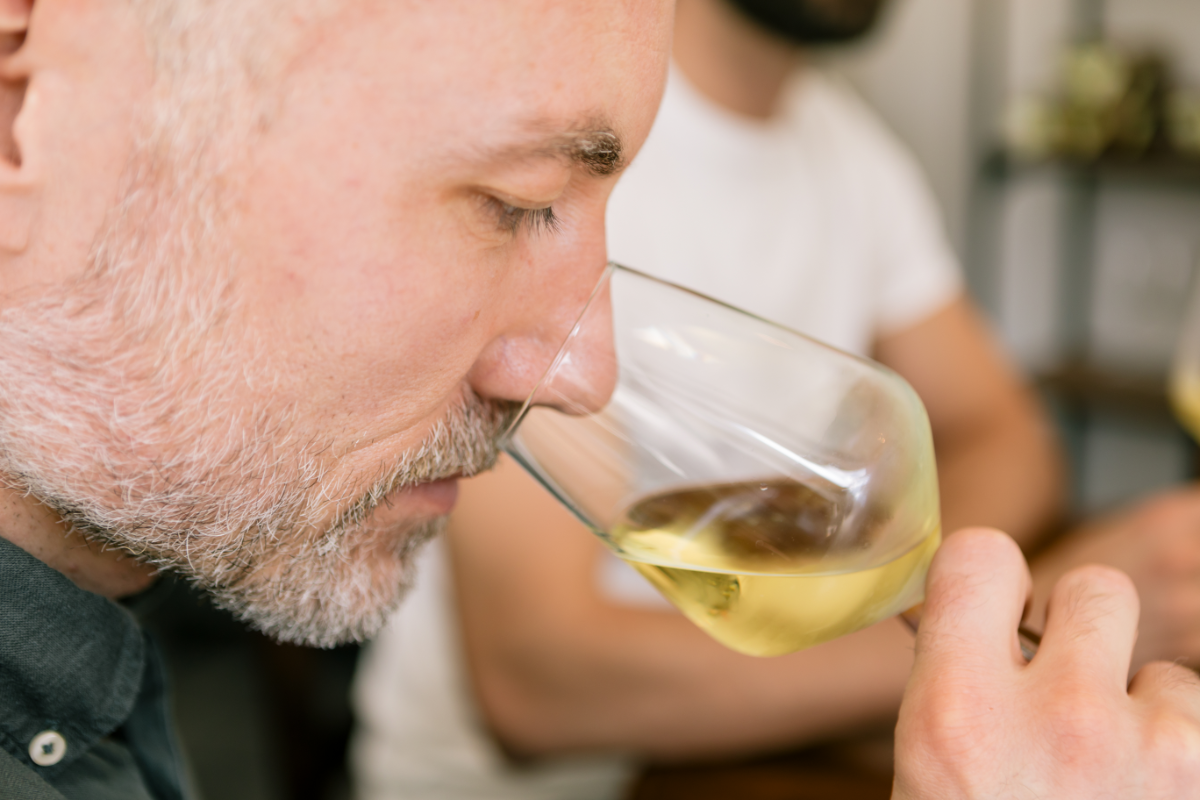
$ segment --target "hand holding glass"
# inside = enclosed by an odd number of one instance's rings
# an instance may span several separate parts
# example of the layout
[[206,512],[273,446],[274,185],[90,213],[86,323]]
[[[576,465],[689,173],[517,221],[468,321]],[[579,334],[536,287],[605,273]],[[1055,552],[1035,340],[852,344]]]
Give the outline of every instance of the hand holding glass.
[[734,650],[766,657],[801,649],[867,626],[922,602],[926,569],[940,540],[937,480],[929,424],[923,406],[909,385],[889,370],[680,287],[613,264],[513,428],[505,449],[621,557],[633,565],[700,627]]

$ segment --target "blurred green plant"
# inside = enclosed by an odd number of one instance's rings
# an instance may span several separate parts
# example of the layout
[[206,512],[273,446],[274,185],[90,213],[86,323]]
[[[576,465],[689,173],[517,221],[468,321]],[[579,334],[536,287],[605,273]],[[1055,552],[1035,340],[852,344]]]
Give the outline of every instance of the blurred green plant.
[[1128,52],[1106,42],[1089,42],[1070,47],[1062,56],[1056,92],[1048,97],[1026,96],[1013,101],[1004,117],[1005,144],[1015,155],[1027,158],[1060,157],[1079,160],[1092,160],[1108,155],[1135,159],[1152,154],[1200,157],[1200,95],[1176,89],[1169,59],[1157,51]]

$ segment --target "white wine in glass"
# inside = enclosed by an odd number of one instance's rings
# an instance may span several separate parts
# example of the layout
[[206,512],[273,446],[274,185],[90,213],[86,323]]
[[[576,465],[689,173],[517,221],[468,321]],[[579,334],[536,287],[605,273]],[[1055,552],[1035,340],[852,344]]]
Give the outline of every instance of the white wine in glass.
[[642,499],[625,511],[611,535],[616,551],[696,624],[729,648],[753,655],[770,656],[802,649],[856,630],[905,610],[919,600],[926,568],[940,541],[936,507],[930,510],[932,525],[923,539],[905,553],[880,565],[863,567],[853,541],[843,543],[837,551],[828,550],[830,520],[836,507],[804,484],[784,478],[676,489]]
[[760,657],[792,652],[862,628],[921,603],[926,570],[941,539],[937,487],[929,424],[922,405],[909,385],[889,370],[680,287],[613,264],[563,348],[515,424],[506,449],[619,556],[631,564],[703,630],[733,649]]

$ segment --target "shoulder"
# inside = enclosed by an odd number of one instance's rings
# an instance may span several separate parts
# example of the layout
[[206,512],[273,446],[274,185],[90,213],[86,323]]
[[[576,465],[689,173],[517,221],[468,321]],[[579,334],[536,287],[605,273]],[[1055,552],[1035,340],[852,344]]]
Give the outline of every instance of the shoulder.
[[843,154],[849,162],[861,169],[870,171],[875,181],[891,179],[906,184],[922,184],[923,178],[915,159],[906,146],[865,101],[845,78],[835,72],[820,68],[812,68],[798,74],[788,91],[787,110],[792,123],[808,139],[817,141],[831,151]]

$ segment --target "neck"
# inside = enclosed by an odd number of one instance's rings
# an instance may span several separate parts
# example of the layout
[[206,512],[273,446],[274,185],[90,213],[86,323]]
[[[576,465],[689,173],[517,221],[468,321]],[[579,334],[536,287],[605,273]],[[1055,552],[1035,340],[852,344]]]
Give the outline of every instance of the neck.
[[800,51],[793,45],[764,31],[741,15],[725,0],[680,0],[677,8],[673,56],[678,67],[693,85],[710,100],[731,111],[756,119],[768,119],[776,113],[785,82],[801,61]]
[[67,527],[59,515],[32,497],[13,490],[0,487],[0,538],[6,539],[68,577],[82,589],[114,599],[136,593],[148,587],[154,580],[156,570],[117,550],[103,548]]

